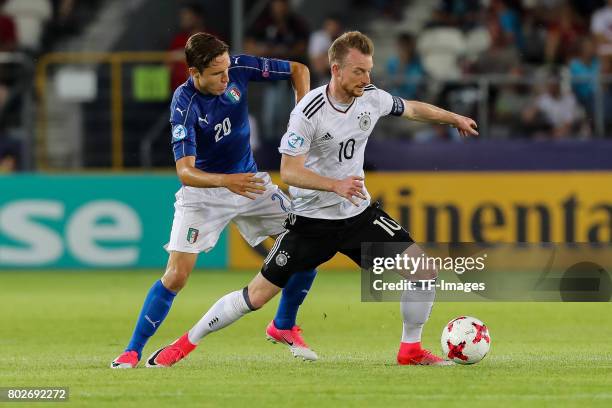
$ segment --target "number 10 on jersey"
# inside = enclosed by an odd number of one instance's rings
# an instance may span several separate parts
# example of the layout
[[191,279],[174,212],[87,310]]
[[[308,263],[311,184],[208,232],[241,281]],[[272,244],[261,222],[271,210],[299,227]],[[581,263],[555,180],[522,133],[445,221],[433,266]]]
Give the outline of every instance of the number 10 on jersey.
[[354,153],[355,143],[355,139],[351,138],[347,140],[339,143],[340,148],[338,154],[339,162],[343,162],[343,158],[347,160],[353,159],[352,158]]

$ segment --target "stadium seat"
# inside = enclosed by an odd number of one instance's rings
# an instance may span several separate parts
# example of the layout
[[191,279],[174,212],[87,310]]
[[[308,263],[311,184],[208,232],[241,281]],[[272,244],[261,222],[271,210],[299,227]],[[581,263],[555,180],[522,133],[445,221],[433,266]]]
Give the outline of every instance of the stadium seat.
[[18,42],[19,46],[30,49],[36,50],[40,47],[41,35],[43,29],[44,23],[52,17],[52,13],[51,2],[47,0],[9,0],[4,7],[4,12],[13,17],[16,23],[17,29]]
[[461,73],[457,63],[457,59],[455,55],[447,53],[431,53],[422,57],[423,66],[428,75],[435,79],[444,80],[450,80],[459,78]]
[[421,55],[425,56],[430,53],[449,53],[456,56],[463,55],[466,49],[466,42],[463,33],[458,29],[447,27],[441,27],[439,28],[433,28],[425,30],[419,37],[417,41],[417,49]]
[[477,57],[481,53],[485,51],[490,47],[491,43],[491,38],[489,33],[486,29],[482,28],[476,28],[466,33],[465,38],[465,46],[466,44],[465,54],[469,57]]
[[466,50],[466,42],[463,34],[459,29],[445,27],[435,28],[425,30],[417,40],[417,49],[420,53],[425,70],[432,78],[441,80],[448,79],[457,79],[460,75],[460,70],[457,63],[458,57],[464,54]]

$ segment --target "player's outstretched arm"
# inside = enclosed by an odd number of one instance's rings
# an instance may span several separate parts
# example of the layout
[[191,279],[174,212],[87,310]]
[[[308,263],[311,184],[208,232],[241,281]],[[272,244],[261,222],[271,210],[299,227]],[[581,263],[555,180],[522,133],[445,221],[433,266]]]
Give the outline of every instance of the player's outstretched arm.
[[195,168],[195,156],[186,156],[176,161],[177,174],[183,185],[202,188],[224,187],[235,193],[251,199],[255,199],[257,194],[261,194],[265,191],[264,180],[256,177],[254,173],[219,174],[206,172]]
[[306,155],[291,156],[283,153],[281,161],[281,178],[283,182],[291,186],[307,189],[333,192],[347,199],[356,205],[355,197],[365,200],[367,198],[364,193],[363,188],[363,178],[359,176],[350,176],[341,180],[326,177],[318,174],[305,167]]
[[298,62],[290,61],[291,76],[291,80],[293,88],[295,92],[296,104],[310,91],[310,75],[309,70],[307,66]]
[[457,128],[461,136],[465,137],[478,135],[476,122],[470,118],[450,112],[433,105],[416,101],[409,101],[403,100],[405,109],[402,116],[412,120],[431,123],[447,124]]

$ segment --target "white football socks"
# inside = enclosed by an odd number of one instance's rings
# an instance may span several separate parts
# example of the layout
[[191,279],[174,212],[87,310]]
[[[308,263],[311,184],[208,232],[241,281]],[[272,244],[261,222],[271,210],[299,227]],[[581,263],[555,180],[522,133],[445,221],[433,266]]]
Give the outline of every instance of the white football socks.
[[411,343],[420,342],[422,330],[424,325],[429,318],[435,297],[435,286],[429,290],[420,288],[420,285],[416,285],[418,289],[409,290],[405,290],[402,295],[400,306],[403,322],[403,330],[401,343]]
[[204,315],[196,325],[192,327],[188,334],[189,341],[193,344],[198,344],[201,339],[207,335],[223,328],[231,324],[253,310],[247,301],[248,297],[246,287],[244,289],[229,293],[218,300]]

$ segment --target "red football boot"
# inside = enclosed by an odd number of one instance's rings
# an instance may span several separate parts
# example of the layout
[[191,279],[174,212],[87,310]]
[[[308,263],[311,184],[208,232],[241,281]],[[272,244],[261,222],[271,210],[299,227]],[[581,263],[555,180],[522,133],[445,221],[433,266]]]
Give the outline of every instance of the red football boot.
[[186,333],[171,344],[156,351],[147,359],[146,367],[151,368],[170,367],[186,357],[190,353],[198,346],[189,342],[188,333]]
[[139,361],[138,353],[135,351],[125,351],[114,360],[111,363],[110,367],[114,369],[125,368],[135,368]]
[[397,361],[399,365],[428,365],[443,366],[454,365],[453,361],[446,360],[433,354],[428,350],[420,348],[420,343],[400,343],[400,349],[397,356]]
[[312,350],[309,347],[304,341],[301,335],[302,331],[300,327],[296,325],[289,329],[278,329],[275,325],[274,320],[272,320],[266,329],[266,336],[268,340],[274,343],[279,343],[287,345],[294,357],[301,358],[306,361],[316,361],[318,358],[317,354]]

